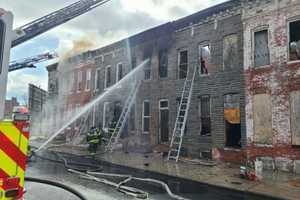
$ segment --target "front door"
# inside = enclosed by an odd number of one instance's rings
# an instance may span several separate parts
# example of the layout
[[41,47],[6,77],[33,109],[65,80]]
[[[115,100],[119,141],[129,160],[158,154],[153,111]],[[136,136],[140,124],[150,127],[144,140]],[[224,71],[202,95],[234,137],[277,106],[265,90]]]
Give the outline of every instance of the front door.
[[169,113],[168,104],[168,100],[161,100],[160,103],[160,118],[159,116],[160,123],[159,121],[160,127],[160,131],[159,129],[160,136],[159,141],[160,139],[160,143],[164,143],[169,141]]

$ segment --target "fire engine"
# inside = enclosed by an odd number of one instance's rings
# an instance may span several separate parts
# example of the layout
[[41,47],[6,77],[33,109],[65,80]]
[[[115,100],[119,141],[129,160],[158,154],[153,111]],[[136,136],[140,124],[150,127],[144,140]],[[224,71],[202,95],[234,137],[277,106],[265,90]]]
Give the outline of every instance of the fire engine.
[[16,200],[23,199],[24,191],[24,178],[26,166],[27,153],[29,137],[29,113],[27,109],[23,107],[16,107],[13,111],[12,119],[4,120],[4,109],[6,94],[8,72],[28,67],[34,67],[34,64],[42,61],[56,57],[51,54],[42,54],[36,57],[37,58],[26,59],[21,63],[14,63],[9,67],[10,49],[39,35],[55,27],[64,23],[89,11],[111,0],[80,0],[64,8],[49,14],[23,26],[13,30],[13,14],[10,12],[0,8],[0,162],[0,200]]

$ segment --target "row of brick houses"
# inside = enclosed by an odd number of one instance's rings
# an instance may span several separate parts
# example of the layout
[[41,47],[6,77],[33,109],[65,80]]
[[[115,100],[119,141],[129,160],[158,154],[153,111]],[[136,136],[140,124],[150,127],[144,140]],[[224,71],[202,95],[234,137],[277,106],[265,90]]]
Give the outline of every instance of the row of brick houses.
[[[129,138],[129,148],[149,150],[159,144],[168,144],[171,139],[184,81],[187,76],[191,78],[194,70],[197,69],[183,144],[182,153],[194,157],[211,156],[215,159],[239,162],[259,157],[276,163],[282,170],[290,170],[299,163],[300,157],[300,11],[300,2],[295,0],[234,0],[223,3],[178,20],[155,27],[110,45],[75,56],[62,63],[48,66],[49,76],[49,93],[64,99],[55,110],[64,118],[64,114],[72,112],[103,93],[105,89],[119,81],[133,69],[144,61],[150,59],[143,67],[143,79],[134,105],[131,111],[126,128],[126,138]],[[106,129],[116,110],[124,104],[124,96],[121,91],[119,95],[114,95],[112,102],[110,96],[93,108],[88,121],[89,125],[102,126]]]

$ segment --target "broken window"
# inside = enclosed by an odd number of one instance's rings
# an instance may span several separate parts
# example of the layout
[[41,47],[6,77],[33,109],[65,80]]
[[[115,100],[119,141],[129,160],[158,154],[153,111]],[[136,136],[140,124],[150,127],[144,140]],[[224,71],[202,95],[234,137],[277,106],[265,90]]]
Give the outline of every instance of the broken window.
[[143,103],[143,132],[145,133],[149,133],[150,127],[150,102],[147,100],[146,99]]
[[200,97],[200,107],[199,105],[200,112],[200,116],[201,122],[200,127],[200,134],[203,136],[212,134],[211,133],[211,119],[210,114],[211,112],[210,97],[209,95],[205,95]]
[[291,61],[295,60],[299,60],[300,58],[300,20],[292,22],[289,23],[289,40],[290,38],[289,45],[290,53],[289,58]]
[[228,147],[240,148],[241,146],[241,130],[240,109],[240,98],[239,94],[228,94],[224,96],[224,109],[225,129],[225,137],[226,137],[225,141],[225,145]]
[[88,69],[86,72],[86,88],[85,88],[87,91],[90,90],[91,84],[91,69]]
[[253,98],[253,105],[254,135],[254,142],[260,144],[272,144],[272,103],[271,98],[269,94],[255,94]]
[[146,62],[144,66],[144,80],[150,80],[151,78],[151,61],[153,50],[153,46],[151,45],[147,45],[144,49],[144,61],[146,61]]
[[123,67],[122,63],[119,63],[117,66],[117,72],[116,77],[117,75],[117,81],[120,81],[123,77]]
[[210,46],[208,45],[199,45],[198,49],[199,59],[198,57],[199,61],[199,64],[200,68],[199,66],[200,71],[198,72],[202,75],[205,74],[209,74],[210,66],[210,61],[211,53]]
[[104,88],[106,88],[110,86],[111,84],[111,67],[109,66],[107,66],[105,70],[105,83]]
[[291,109],[291,120],[292,138],[292,144],[295,145],[300,145],[300,91],[295,91],[290,94]]
[[188,63],[188,51],[186,50],[179,52],[179,79],[185,79],[187,77]]
[[268,42],[268,30],[263,30],[254,33],[254,65],[255,67],[269,65],[270,63],[269,51]]
[[224,70],[227,69],[236,68],[238,65],[238,60],[240,60],[236,58],[238,58],[238,38],[237,34],[232,34],[234,35],[231,35],[224,37],[223,42],[223,66]]
[[159,77],[162,78],[166,78],[168,75],[168,57],[167,50],[165,49],[159,51]]
[[79,70],[78,73],[77,87],[77,91],[81,91],[82,87],[82,71]]
[[96,71],[95,86],[96,90],[100,89],[101,77],[101,71],[102,70],[98,69]]

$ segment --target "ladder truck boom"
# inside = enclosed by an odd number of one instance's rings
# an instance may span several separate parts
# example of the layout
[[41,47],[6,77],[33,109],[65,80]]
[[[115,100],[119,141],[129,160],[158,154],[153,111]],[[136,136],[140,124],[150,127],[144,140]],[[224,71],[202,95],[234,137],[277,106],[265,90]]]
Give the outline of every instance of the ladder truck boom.
[[16,38],[12,42],[12,47],[14,47],[43,33],[70,20],[74,19],[74,18],[83,14],[111,0],[80,0],[66,7],[49,14],[20,27],[14,30],[16,34]]
[[35,64],[50,60],[58,57],[58,55],[54,52],[48,52],[39,55],[27,58],[20,60],[10,62],[8,70],[10,72],[25,68],[36,68]]

